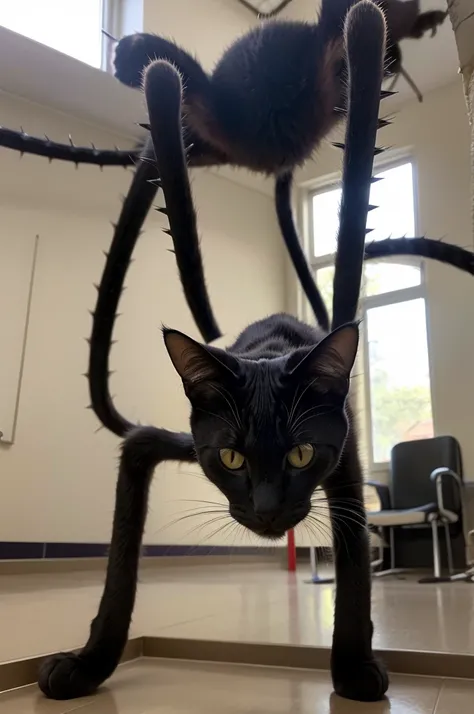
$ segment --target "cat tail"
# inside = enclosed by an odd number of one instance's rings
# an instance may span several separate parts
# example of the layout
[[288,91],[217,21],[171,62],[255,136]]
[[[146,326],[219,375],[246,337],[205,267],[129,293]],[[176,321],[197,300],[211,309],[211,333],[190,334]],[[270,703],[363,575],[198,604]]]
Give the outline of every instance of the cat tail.
[[39,156],[49,159],[49,161],[58,160],[74,163],[77,165],[82,164],[96,165],[102,168],[111,166],[125,167],[132,166],[137,162],[143,146],[128,150],[112,149],[98,149],[93,145],[89,147],[75,146],[71,138],[69,144],[64,144],[53,141],[48,137],[40,138],[29,135],[22,130],[18,131],[0,127],[0,147],[8,148],[18,152],[22,155],[27,154]]
[[103,426],[121,438],[135,426],[120,414],[115,407],[109,389],[109,360],[112,343],[112,337],[119,302],[124,286],[125,277],[142,227],[155,198],[159,185],[159,181],[154,163],[153,149],[150,140],[145,147],[122,208],[118,221],[114,226],[114,233],[99,285],[96,306],[92,316],[92,331],[90,339],[89,365],[87,374],[89,385],[91,407]]
[[395,256],[413,256],[431,259],[451,266],[474,275],[474,253],[461,247],[440,241],[421,237],[408,238],[386,239],[369,243],[365,247],[365,260],[378,259]]
[[291,200],[291,190],[293,179],[292,171],[277,177],[275,187],[275,202],[278,222],[286,247],[302,288],[310,304],[319,325],[327,332],[330,328],[330,322],[327,308],[318,289],[310,269],[300,242],[293,215]]
[[377,128],[385,49],[385,23],[382,11],[371,0],[363,0],[350,9],[346,19],[344,35],[348,70],[348,109],[342,182],[342,195],[337,250],[335,264],[332,329],[356,319],[360,290],[364,255],[367,217]]

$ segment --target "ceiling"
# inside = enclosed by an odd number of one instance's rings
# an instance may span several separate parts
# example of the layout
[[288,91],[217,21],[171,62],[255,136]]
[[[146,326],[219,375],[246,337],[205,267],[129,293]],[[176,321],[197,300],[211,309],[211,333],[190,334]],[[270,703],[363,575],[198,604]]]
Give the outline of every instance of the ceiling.
[[[403,63],[406,70],[411,76],[423,94],[433,89],[447,84],[456,79],[459,64],[457,50],[453,31],[449,18],[447,18],[435,37],[431,38],[428,33],[422,40],[406,40],[402,42]],[[311,21],[315,18],[319,0],[293,0],[280,15],[281,18],[296,19]],[[401,76],[396,87],[399,92],[397,103],[414,99],[414,94]],[[445,9],[447,5],[446,0],[421,0],[421,11],[440,9]]]

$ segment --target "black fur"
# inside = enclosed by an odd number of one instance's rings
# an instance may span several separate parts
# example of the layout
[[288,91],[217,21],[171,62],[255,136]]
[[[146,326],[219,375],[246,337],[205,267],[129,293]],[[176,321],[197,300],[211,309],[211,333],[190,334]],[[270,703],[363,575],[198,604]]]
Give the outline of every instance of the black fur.
[[119,166],[126,167],[134,165],[140,152],[136,150],[110,150],[98,149],[93,146],[89,147],[75,146],[71,137],[70,144],[63,144],[53,141],[47,137],[43,139],[31,136],[22,130],[18,132],[0,126],[0,146],[20,152],[21,155],[26,154],[41,156],[47,158],[51,161],[56,160],[62,160],[74,163],[77,165],[82,164],[96,165],[100,167],[109,166]]
[[134,176],[131,187],[124,202],[119,220],[115,227],[113,239],[106,260],[98,292],[96,307],[92,316],[93,320],[90,344],[89,366],[87,374],[91,400],[91,406],[101,423],[108,429],[119,436],[123,436],[134,426],[118,412],[113,403],[109,390],[109,358],[116,315],[126,275],[141,228],[152,205],[158,189],[156,168],[153,160],[154,154],[151,146],[146,146],[142,159]]
[[191,436],[148,427],[131,432],[122,448],[116,494],[116,504],[105,586],[97,615],[92,623],[89,640],[79,654],[61,653],[45,660],[39,671],[38,683],[41,690],[47,697],[55,699],[68,699],[85,696],[95,691],[100,684],[112,674],[119,662],[127,640],[131,616],[135,601],[138,559],[147,510],[149,488],[154,469],[162,461],[195,461],[194,445]]
[[[378,16],[369,14],[366,7],[355,5],[346,26],[346,60],[348,68],[348,115],[344,156],[340,221],[335,267],[333,299],[333,329],[354,320],[357,312],[362,274],[373,160],[378,123],[379,95],[384,71],[380,64],[380,52],[385,50],[376,41]],[[358,20],[359,12],[364,16],[366,27]],[[367,42],[369,32],[374,32],[375,37]]]
[[275,190],[275,202],[279,226],[289,254],[302,288],[310,304],[319,325],[325,330],[329,330],[330,323],[327,308],[315,283],[299,238],[295,224],[291,204],[291,190],[293,177],[291,172],[281,175],[276,179]]
[[[205,284],[196,223],[196,215],[193,204],[187,169],[181,126],[182,94],[180,77],[168,62],[158,61],[150,65],[146,74],[144,88],[152,129],[151,133],[162,187],[164,194],[168,219],[176,256],[176,260],[187,302],[197,326],[206,341],[212,341],[221,335],[212,311]],[[166,137],[165,141],[160,140],[161,136]]]
[[[125,645],[134,604],[139,553],[146,511],[148,489],[154,466],[165,459],[199,462],[208,477],[228,497],[230,516],[262,536],[277,538],[310,514],[313,491],[320,484],[327,492],[331,517],[335,530],[337,588],[332,667],[335,690],[342,696],[368,701],[382,698],[389,684],[384,667],[372,655],[370,609],[370,574],[367,532],[362,496],[362,481],[348,398],[350,371],[357,351],[358,327],[352,322],[330,333],[307,326],[290,316],[277,315],[249,326],[228,351],[204,346],[174,330],[164,330],[166,345],[190,400],[192,436],[147,427],[129,431],[122,450],[110,557],[104,594],[86,646],[79,654],[61,654],[45,661],[38,681],[43,692],[51,698],[69,698],[91,693],[114,671]],[[355,207],[363,216],[356,216],[354,240],[360,254],[351,257],[360,272],[366,218],[369,192],[356,192],[353,201],[347,192],[353,190],[352,167],[357,167],[365,181],[372,164],[384,44],[384,24],[381,12],[367,0],[349,12],[347,23],[347,46],[351,68],[347,160],[344,168],[342,213]],[[172,141],[177,158],[159,146],[168,138],[156,130],[155,121],[174,136],[173,122],[179,128],[180,81],[172,67],[158,60],[149,67],[145,83],[147,91],[158,82],[168,98],[157,115],[152,107],[150,113],[155,154],[167,204],[177,205],[172,166],[183,167],[183,144]],[[241,449],[246,458],[237,471],[227,472],[219,459],[219,449]],[[289,451],[301,444],[310,444],[314,452],[301,471],[289,459]],[[187,184],[181,184],[183,215],[193,215]],[[343,214],[338,252],[347,248]],[[352,306],[342,300],[343,309],[355,315],[358,294]],[[100,301],[108,281],[105,274],[98,293]],[[116,294],[125,271],[121,268],[114,289]],[[351,157],[351,141],[363,159]],[[202,271],[196,281],[206,293]],[[91,353],[100,335],[93,332]],[[344,262],[338,259],[336,271],[344,270]],[[113,273],[111,252],[106,270]],[[352,520],[342,518],[349,507]],[[360,275],[350,277],[356,285]],[[162,166],[168,160],[172,167]],[[100,346],[108,354],[106,344]]]
[[365,246],[365,259],[378,259],[393,256],[409,255],[426,258],[447,264],[474,275],[474,253],[458,246],[422,237],[410,238],[386,239],[370,243]]

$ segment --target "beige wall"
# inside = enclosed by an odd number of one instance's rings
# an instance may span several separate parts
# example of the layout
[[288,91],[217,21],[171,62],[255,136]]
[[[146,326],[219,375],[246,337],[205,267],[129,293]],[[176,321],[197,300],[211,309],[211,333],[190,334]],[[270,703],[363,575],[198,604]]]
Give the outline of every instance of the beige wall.
[[[0,540],[29,540],[106,541],[110,533],[118,440],[105,432],[93,433],[97,423],[84,407],[88,400],[85,380],[80,377],[87,363],[87,345],[82,339],[90,330],[89,310],[96,299],[92,284],[99,277],[111,231],[108,221],[119,212],[118,194],[126,192],[131,172],[83,167],[79,170],[58,163],[48,166],[44,161],[2,150],[2,171],[0,175],[0,210],[2,229],[14,237],[41,233],[15,446],[0,448]],[[222,328],[233,333],[253,319],[284,307],[284,259],[271,199],[206,172],[195,173],[194,182],[209,289]],[[159,216],[151,215],[129,278],[112,361],[118,371],[112,382],[118,403],[128,417],[176,428],[186,428],[188,407],[164,352],[159,331],[161,321],[195,334],[183,297]],[[394,126],[380,133],[383,143],[412,150],[418,169],[420,229],[433,237],[445,236],[461,245],[472,246],[469,205],[469,135],[462,94],[459,84],[428,94],[423,105],[412,103],[401,109]],[[472,280],[453,270],[430,264],[427,268],[432,375],[436,428],[459,437],[465,454],[467,476],[474,473],[474,446],[471,439],[474,390],[471,366],[474,355],[473,317],[474,291]],[[144,29],[169,35],[197,54],[209,68],[233,38],[252,25],[253,16],[233,0],[199,0],[199,14],[194,0],[146,0]],[[218,500],[206,481],[191,474],[190,468],[160,467],[153,487],[146,541],[157,543],[200,543],[214,530],[212,526],[189,533],[197,523],[192,519],[163,528],[196,504],[184,500]],[[23,124],[31,134],[45,132],[61,141],[71,132],[78,142],[94,141],[98,145],[111,146],[124,140],[99,128],[2,95],[0,105],[3,125],[14,127]],[[300,176],[301,181],[331,173],[337,169],[341,154],[325,147]],[[211,542],[231,544],[240,540],[234,529],[215,537]],[[287,305],[293,305],[294,275],[287,271]]]
[[[461,81],[427,94],[422,105],[413,101],[401,107],[394,116],[394,125],[379,131],[379,143],[401,150],[407,149],[413,157],[416,167],[418,199],[418,222],[420,233],[432,238],[440,238],[473,250],[471,215],[469,129]],[[461,443],[464,456],[466,478],[474,480],[474,443],[472,437],[474,421],[474,329],[474,281],[472,277],[433,262],[427,262],[426,271],[428,302],[428,321],[435,429],[438,434],[454,434]],[[313,162],[308,163],[299,178],[301,182],[323,177],[340,169],[341,156],[339,151],[327,145],[322,148]]]
[[[125,192],[132,174],[121,169],[80,168],[29,157],[20,160],[15,153],[1,149],[0,214],[3,234],[8,233],[12,242],[39,233],[40,237],[15,444],[0,446],[0,540],[108,541],[112,516],[118,439],[103,431],[93,434],[99,423],[85,407],[88,401],[86,380],[80,375],[87,367],[87,345],[83,338],[91,332],[88,310],[94,306],[95,291],[91,284],[99,279],[112,230],[108,220],[116,218],[120,209],[119,194]],[[160,328],[162,322],[197,336],[180,287],[168,236],[162,233],[163,217],[154,212],[147,222],[127,283],[111,366],[118,371],[111,384],[119,406],[129,418],[177,429],[187,429],[188,407],[161,341]],[[254,319],[284,308],[283,255],[271,198],[201,170],[192,176],[209,290],[222,330],[234,333]],[[148,542],[199,543],[207,532],[185,535],[195,523],[186,521],[172,530],[161,530],[176,514],[192,507],[179,499],[216,499],[207,482],[168,466],[160,470],[154,484],[147,533]],[[1,116],[9,127],[23,124],[32,133],[45,132],[57,139],[66,138],[69,131],[81,141],[90,140],[110,146],[118,139],[108,133],[25,102],[3,96],[0,103]]]
[[254,14],[235,0],[165,0],[144,0],[144,29],[148,32],[154,32],[171,38],[188,51],[196,55],[206,69],[210,70],[226,48],[241,34],[247,31],[256,21]]

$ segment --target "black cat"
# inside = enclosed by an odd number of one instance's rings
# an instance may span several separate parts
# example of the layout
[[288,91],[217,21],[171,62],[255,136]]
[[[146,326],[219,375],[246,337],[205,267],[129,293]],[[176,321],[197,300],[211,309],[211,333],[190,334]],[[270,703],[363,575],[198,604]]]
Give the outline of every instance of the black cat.
[[[362,495],[362,479],[348,397],[350,374],[358,345],[358,327],[354,321],[359,294],[384,51],[385,27],[382,13],[371,1],[363,0],[347,16],[345,41],[349,68],[349,114],[343,176],[343,194],[335,276],[332,332],[310,327],[287,315],[276,315],[249,326],[227,352],[200,344],[176,330],[164,330],[165,344],[191,403],[191,434],[179,434],[151,427],[137,428],[116,411],[108,390],[108,363],[115,312],[142,213],[126,202],[123,221],[116,232],[101,280],[92,331],[89,372],[92,407],[104,426],[125,437],[118,478],[113,530],[105,588],[87,645],[79,654],[60,654],[44,661],[38,681],[43,692],[51,698],[70,698],[91,693],[115,670],[125,646],[135,599],[139,553],[145,520],[149,487],[155,465],[164,460],[199,462],[205,474],[228,498],[230,516],[262,537],[278,538],[310,514],[312,494],[319,484],[326,490],[332,522],[338,526],[335,541],[337,592],[331,667],[336,692],[345,697],[367,701],[382,699],[388,685],[387,672],[372,654],[372,626],[370,618],[370,573],[368,539]],[[145,87],[154,150],[179,269],[188,303],[207,331],[216,329],[206,292],[181,132],[181,79],[168,62],[156,61],[146,70]],[[342,518],[349,508],[351,518]]]

